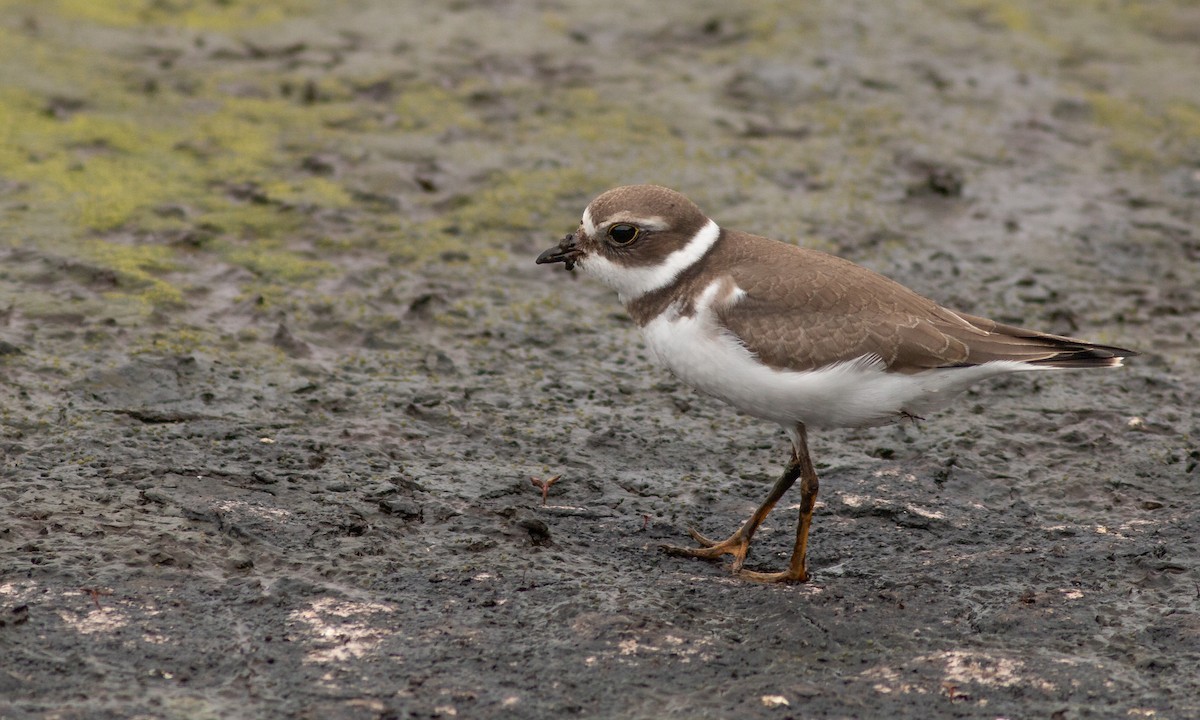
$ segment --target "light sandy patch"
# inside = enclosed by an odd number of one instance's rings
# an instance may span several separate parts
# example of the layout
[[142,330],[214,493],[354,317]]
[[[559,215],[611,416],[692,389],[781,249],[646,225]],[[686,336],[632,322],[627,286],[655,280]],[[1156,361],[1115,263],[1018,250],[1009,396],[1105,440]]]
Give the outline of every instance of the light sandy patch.
[[383,629],[372,627],[365,622],[347,621],[350,618],[395,612],[394,608],[386,604],[343,601],[328,597],[315,600],[308,609],[291,612],[290,618],[305,625],[312,636],[317,647],[306,654],[305,662],[320,663],[344,661],[361,657],[374,650],[388,633]]
[[60,611],[59,616],[65,623],[77,632],[84,634],[109,633],[128,625],[128,619],[125,614],[113,607],[102,607],[83,614],[79,614],[66,611]]
[[213,504],[215,508],[222,511],[243,513],[266,520],[285,521],[291,517],[292,513],[286,509],[265,507],[238,500],[221,500]]

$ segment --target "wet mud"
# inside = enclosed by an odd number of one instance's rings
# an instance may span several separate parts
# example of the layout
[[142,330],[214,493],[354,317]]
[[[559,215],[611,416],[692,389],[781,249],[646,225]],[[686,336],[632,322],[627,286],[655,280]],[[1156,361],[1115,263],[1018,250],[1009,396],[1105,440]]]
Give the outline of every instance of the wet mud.
[[[1200,716],[1200,414],[1200,62],[1200,17],[1190,3],[1125,4],[1000,2],[772,3],[483,2],[63,3],[0,4],[0,523],[0,716],[7,718],[246,717],[373,718],[931,718],[1189,718]],[[787,457],[784,433],[695,394],[653,365],[611,293],[532,260],[574,226],[588,200],[613,184],[661,182],[687,193],[722,224],[838,253],[963,311],[1142,351],[1124,369],[1011,378],[979,386],[922,423],[812,435],[820,485],[805,585],[765,586],[738,580],[721,564],[664,556],[657,546],[732,532],[763,498]],[[781,570],[790,551],[799,494],[787,496],[757,536],[748,566]]]

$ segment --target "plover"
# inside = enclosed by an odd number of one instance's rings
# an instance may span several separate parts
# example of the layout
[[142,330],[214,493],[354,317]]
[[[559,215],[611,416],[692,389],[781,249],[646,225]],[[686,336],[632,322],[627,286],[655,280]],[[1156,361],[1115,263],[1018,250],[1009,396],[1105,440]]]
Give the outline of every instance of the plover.
[[[1133,351],[1025,329],[948,309],[887,278],[844,259],[751,234],[722,228],[682,194],[662,186],[640,185],[610,189],[588,204],[577,230],[535,259],[538,264],[565,263],[615,290],[656,358],[688,386],[722,400],[745,413],[780,424],[791,437],[791,459],[760,508],[729,538],[715,542],[690,529],[700,548],[663,547],[673,554],[710,559],[733,555],[733,570],[748,579],[771,582],[808,580],[805,551],[819,482],[806,445],[808,428],[870,426],[921,416],[945,404],[958,392],[983,379],[1015,372],[1057,369],[1118,367]],[[777,502],[799,478],[801,490],[800,515],[789,568],[779,573],[754,572],[743,568],[753,535]]]

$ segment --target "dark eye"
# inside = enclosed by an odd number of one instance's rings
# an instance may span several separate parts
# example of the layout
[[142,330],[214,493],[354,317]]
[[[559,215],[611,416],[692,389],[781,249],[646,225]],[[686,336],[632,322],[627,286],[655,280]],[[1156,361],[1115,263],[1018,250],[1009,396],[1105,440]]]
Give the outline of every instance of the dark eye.
[[617,245],[627,245],[633,242],[639,236],[640,232],[639,228],[629,224],[616,224],[609,229],[608,234],[609,238]]

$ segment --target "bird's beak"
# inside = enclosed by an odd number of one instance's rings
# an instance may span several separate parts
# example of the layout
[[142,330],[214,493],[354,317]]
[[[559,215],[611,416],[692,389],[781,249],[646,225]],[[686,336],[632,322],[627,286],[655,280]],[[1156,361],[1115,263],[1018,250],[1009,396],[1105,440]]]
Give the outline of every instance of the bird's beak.
[[567,270],[573,270],[576,261],[584,254],[577,247],[576,234],[567,234],[558,245],[543,252],[536,259],[536,264],[545,264],[563,262]]

